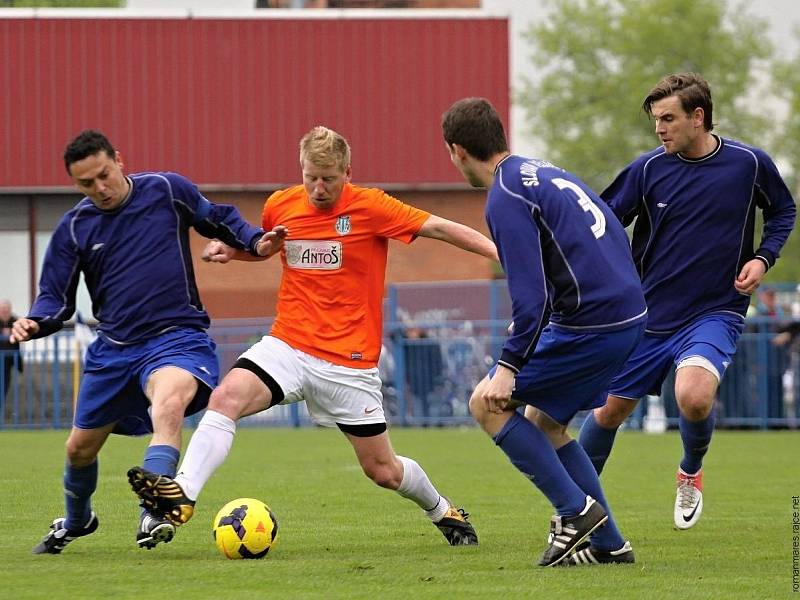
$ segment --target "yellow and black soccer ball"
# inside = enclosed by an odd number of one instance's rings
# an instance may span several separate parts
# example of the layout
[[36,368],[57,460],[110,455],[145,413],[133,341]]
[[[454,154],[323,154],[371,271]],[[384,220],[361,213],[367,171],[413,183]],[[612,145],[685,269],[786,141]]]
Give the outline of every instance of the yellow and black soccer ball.
[[256,559],[265,557],[277,541],[278,523],[274,513],[266,504],[258,500],[250,498],[238,498],[227,503],[219,511],[213,521],[212,528],[216,546],[223,555],[229,559]]

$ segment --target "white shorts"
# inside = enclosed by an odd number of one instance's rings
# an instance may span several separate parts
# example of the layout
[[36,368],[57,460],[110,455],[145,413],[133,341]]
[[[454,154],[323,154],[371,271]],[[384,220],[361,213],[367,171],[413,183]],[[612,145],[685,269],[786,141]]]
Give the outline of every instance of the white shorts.
[[271,336],[265,336],[240,356],[255,363],[275,380],[285,395],[281,406],[305,400],[310,415],[316,423],[323,426],[376,424],[386,422],[382,404],[381,383],[377,367],[366,369],[356,369],[338,365],[295,349],[279,339]]

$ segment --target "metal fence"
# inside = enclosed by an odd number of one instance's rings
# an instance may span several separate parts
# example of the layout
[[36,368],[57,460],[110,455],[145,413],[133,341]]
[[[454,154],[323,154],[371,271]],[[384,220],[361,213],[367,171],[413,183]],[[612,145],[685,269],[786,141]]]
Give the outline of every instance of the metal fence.
[[[473,423],[467,408],[471,392],[493,363],[506,336],[507,320],[450,319],[442,312],[411,315],[389,309],[388,313],[403,318],[388,322],[380,366],[386,414],[390,422],[397,425],[436,426]],[[798,385],[800,381],[800,354],[772,344],[777,323],[774,319],[751,319],[740,341],[736,356],[720,387],[718,405],[718,426],[759,428],[794,427],[798,424]],[[0,429],[65,428],[71,425],[74,398],[81,375],[81,350],[72,331],[63,331],[52,336],[22,345],[23,372],[13,354],[5,353],[3,358],[10,366],[0,370],[0,392],[8,387],[8,392],[0,396]],[[223,373],[228,370],[239,354],[269,331],[270,320],[234,320],[215,323],[212,329]],[[245,425],[303,426],[311,423],[304,403],[274,408],[244,420]],[[670,380],[663,395],[668,425],[677,425],[677,414]],[[630,420],[630,426],[641,427],[648,404],[643,401]]]

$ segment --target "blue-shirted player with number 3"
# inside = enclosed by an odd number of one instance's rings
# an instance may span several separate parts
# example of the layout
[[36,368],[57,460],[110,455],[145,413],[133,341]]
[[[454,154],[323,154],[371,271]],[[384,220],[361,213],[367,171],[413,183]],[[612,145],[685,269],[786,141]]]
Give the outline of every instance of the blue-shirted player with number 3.
[[[518,469],[542,491],[557,511],[551,522],[549,545],[537,564],[544,566],[634,562],[634,551],[617,528],[592,463],[580,445],[565,430],[575,413],[604,404],[611,380],[643,335],[647,311],[625,231],[608,207],[577,177],[547,162],[510,154],[501,120],[487,99],[469,97],[455,103],[443,116],[443,133],[452,161],[472,186],[489,188],[485,216],[506,274],[512,303],[513,328],[496,365],[474,391],[469,405],[473,416]],[[526,405],[536,413],[532,423],[515,410]]]
[[[66,516],[54,520],[45,538],[32,551],[37,554],[59,554],[71,541],[96,531],[99,521],[90,503],[98,478],[98,454],[110,433],[130,435],[153,434],[143,462],[153,471],[174,476],[181,446],[181,429],[184,416],[204,408],[219,376],[214,341],[205,333],[210,321],[197,292],[189,245],[189,229],[262,257],[280,248],[284,232],[265,232],[244,222],[235,206],[211,204],[188,179],[174,173],[142,173],[124,176],[122,158],[103,134],[87,129],[68,144],[64,156],[66,169],[77,189],[87,196],[64,215],[54,232],[43,263],[39,293],[27,317],[15,321],[11,336],[19,342],[56,333],[73,314],[79,276],[83,272],[98,323],[98,339],[89,346],[71,432],[67,441],[64,480]],[[176,528],[169,521],[141,511],[136,537],[138,547],[148,549],[172,539]]]
[[[643,340],[612,384],[607,404],[587,417],[578,438],[600,473],[609,455],[617,430],[644,395],[661,393],[662,384],[672,369],[676,369],[674,391],[680,413],[679,424],[684,453],[677,472],[677,489],[674,507],[674,526],[680,530],[695,526],[703,510],[702,461],[710,445],[715,420],[714,401],[719,384],[735,352],[751,297],[768,268],[775,262],[794,225],[796,208],[792,197],[772,160],[763,150],[713,134],[711,90],[705,79],[696,73],[669,74],[650,91],[642,107],[654,120],[661,146],[636,158],[601,195],[625,226],[635,222],[631,246],[649,309],[647,329]],[[765,223],[759,247],[754,249],[757,207],[762,211]]]

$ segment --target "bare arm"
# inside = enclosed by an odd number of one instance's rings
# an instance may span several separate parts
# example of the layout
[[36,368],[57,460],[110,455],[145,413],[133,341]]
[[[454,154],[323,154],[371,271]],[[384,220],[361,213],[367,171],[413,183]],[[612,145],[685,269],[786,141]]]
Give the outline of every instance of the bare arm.
[[500,262],[495,245],[490,239],[481,233],[465,225],[442,218],[432,214],[417,232],[419,236],[440,240],[451,244],[462,249],[478,254],[496,262]]
[[206,262],[215,262],[225,264],[231,260],[254,261],[263,261],[277,253],[281,249],[289,231],[285,226],[279,225],[265,233],[256,245],[257,257],[246,251],[233,248],[221,241],[216,239],[209,242],[204,249],[201,256],[202,260]]

